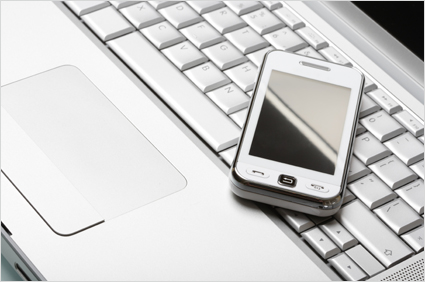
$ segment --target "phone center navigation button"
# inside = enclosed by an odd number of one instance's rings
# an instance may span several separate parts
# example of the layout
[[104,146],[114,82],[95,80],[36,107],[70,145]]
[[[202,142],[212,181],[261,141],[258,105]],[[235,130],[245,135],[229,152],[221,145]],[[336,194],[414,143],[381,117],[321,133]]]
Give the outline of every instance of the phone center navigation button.
[[278,183],[281,185],[292,187],[295,187],[296,183],[296,178],[292,177],[293,176],[284,175],[280,175],[278,179]]
[[268,174],[263,171],[255,169],[247,169],[246,172],[251,175],[264,178],[268,178],[269,176],[269,174]]
[[311,183],[310,184],[306,184],[306,187],[309,189],[320,192],[325,193],[326,193],[330,190],[322,185]]

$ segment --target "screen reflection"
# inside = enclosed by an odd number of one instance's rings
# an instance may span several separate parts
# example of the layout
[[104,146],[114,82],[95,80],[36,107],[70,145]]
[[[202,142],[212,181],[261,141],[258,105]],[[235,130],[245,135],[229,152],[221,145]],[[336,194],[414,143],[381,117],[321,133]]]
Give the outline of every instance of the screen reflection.
[[334,175],[336,162],[341,140],[351,89],[344,87],[294,75],[273,70],[269,82],[250,150],[251,155],[312,170]]

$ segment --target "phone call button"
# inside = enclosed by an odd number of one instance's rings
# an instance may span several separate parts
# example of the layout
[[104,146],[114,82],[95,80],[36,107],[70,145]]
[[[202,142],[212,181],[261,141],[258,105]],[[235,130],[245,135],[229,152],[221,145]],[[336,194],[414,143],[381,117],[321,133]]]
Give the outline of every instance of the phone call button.
[[269,176],[269,174],[268,174],[263,171],[258,170],[254,169],[247,169],[246,172],[251,175],[263,178],[268,178]]

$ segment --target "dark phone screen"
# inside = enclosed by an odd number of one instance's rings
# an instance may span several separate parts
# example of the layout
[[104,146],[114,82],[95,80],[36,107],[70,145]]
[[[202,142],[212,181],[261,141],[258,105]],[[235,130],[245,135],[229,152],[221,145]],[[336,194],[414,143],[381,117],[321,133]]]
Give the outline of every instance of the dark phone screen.
[[258,157],[324,173],[334,175],[350,95],[352,89],[324,82],[273,70],[268,85],[264,102],[262,106],[249,154]]

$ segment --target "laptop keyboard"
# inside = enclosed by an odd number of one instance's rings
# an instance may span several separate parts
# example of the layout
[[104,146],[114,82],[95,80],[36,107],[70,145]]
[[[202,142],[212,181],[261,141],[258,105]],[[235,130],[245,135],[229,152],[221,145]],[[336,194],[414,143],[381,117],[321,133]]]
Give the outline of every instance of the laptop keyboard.
[[[185,122],[229,165],[233,160],[239,136],[244,123],[258,68],[266,52],[276,49],[284,50],[348,66],[353,65],[335,46],[281,1],[226,1],[222,2],[206,1],[176,2],[172,1],[124,2],[77,1],[65,3],[122,61],[156,92],[159,97]],[[329,265],[345,280],[358,280],[367,279],[419,252],[423,252],[424,215],[424,126],[402,105],[370,78],[366,77],[354,152],[349,172],[347,190],[342,208],[335,216],[322,218],[279,208],[275,209],[285,222]]]

